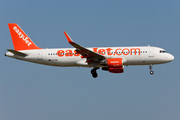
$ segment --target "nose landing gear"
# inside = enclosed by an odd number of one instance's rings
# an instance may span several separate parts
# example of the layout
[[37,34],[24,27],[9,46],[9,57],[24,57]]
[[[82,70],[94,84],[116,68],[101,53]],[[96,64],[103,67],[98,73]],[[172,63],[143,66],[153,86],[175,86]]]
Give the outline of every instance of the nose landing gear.
[[150,73],[152,76],[154,73],[154,71],[152,71],[152,64],[149,65]]

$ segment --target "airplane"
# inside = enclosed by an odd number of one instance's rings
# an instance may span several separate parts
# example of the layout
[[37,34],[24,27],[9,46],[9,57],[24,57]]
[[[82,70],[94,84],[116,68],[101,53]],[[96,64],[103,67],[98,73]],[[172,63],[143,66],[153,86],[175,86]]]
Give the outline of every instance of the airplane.
[[150,73],[152,76],[154,73],[152,67],[153,65],[166,63],[170,62],[174,60],[174,56],[169,53],[168,53],[163,49],[158,47],[146,46],[121,47],[97,47],[87,48],[80,45],[73,41],[67,33],[65,31],[64,33],[67,40],[74,48],[65,48],[43,49],[37,46],[27,35],[16,23],[10,23],[8,24],[14,47],[14,51],[13,49],[6,49],[9,51],[5,53],[5,56],[21,60],[40,64],[53,66],[66,67],[89,67],[93,68],[91,71],[92,76],[95,78],[98,76],[97,71],[97,69],[101,68],[103,70],[108,71],[111,73],[123,73],[124,71],[124,66],[135,65],[149,65]]

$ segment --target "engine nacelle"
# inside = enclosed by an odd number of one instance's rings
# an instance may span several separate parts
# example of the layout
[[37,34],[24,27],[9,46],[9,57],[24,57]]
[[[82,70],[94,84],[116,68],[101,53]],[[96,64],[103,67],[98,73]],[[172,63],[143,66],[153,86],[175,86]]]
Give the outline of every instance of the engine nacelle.
[[119,68],[123,66],[122,63],[122,58],[111,58],[107,59],[107,66],[110,68]]
[[121,68],[109,68],[109,72],[114,73],[123,73],[124,71],[123,67]]
[[124,72],[123,65],[123,59],[121,58],[109,58],[107,59],[102,62],[101,61],[101,65],[104,65],[108,67],[102,67],[102,70],[106,70],[112,73],[123,73]]

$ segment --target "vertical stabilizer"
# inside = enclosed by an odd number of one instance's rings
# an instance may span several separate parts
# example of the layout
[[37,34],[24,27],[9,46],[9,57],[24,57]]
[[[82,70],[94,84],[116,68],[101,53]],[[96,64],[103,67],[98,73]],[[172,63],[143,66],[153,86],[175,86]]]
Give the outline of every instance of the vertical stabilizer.
[[35,44],[26,34],[16,23],[10,23],[8,24],[9,28],[13,43],[14,47],[14,48],[16,51],[23,50],[27,50],[38,49],[42,49],[35,45]]

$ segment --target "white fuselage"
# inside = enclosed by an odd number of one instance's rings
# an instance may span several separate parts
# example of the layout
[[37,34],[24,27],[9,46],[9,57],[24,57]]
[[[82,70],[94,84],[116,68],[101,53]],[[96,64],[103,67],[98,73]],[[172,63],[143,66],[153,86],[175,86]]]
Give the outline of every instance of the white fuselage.
[[[107,58],[123,58],[123,65],[141,65],[160,64],[169,62],[173,60],[174,56],[166,52],[164,49],[157,47],[144,46],[144,47],[137,46],[135,47],[102,47],[86,48],[88,49],[104,56]],[[28,55],[24,57],[16,55],[10,52],[5,53],[6,56],[22,60],[41,64],[54,66],[67,67],[75,66],[82,67],[94,67],[94,64],[89,64],[86,60],[86,58],[82,58],[81,54],[76,54],[75,49],[75,48],[60,48],[56,49],[43,49],[27,50],[19,51]],[[103,67],[99,64],[95,66]]]
[[43,49],[37,46],[27,35],[16,23],[10,23],[8,24],[14,47],[14,51],[13,49],[6,49],[10,52],[8,52],[4,55],[10,57],[17,59],[35,63],[46,65],[64,67],[75,67],[73,66],[82,67],[94,67],[91,71],[92,76],[95,78],[98,76],[96,70],[100,68],[103,70],[108,71],[112,73],[123,73],[124,71],[124,64],[125,66],[132,65],[149,65],[151,76],[154,72],[152,70],[152,65],[166,63],[172,61],[174,58],[174,56],[168,53],[163,49],[162,48],[146,46],[124,47],[100,47],[86,48],[80,45],[73,41],[69,35],[64,31],[65,36],[69,44],[73,46],[75,48],[69,48],[47,49]]

